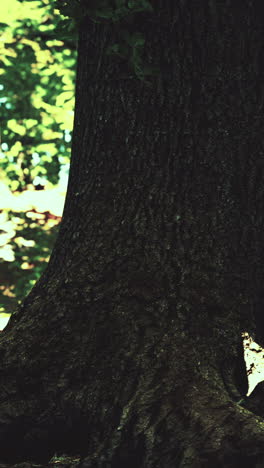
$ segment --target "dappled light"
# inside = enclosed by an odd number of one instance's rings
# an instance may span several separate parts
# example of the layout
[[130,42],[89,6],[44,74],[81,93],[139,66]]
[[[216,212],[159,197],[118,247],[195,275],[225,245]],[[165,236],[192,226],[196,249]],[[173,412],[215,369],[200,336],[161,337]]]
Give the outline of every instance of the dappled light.
[[[46,266],[55,240],[63,209],[68,177],[73,121],[75,68],[76,60],[76,38],[73,32],[66,38],[64,29],[60,27],[61,19],[59,12],[49,0],[38,0],[27,2],[15,0],[0,3],[0,110],[1,114],[0,137],[0,312],[12,313],[30,290]],[[5,317],[2,322],[4,327]]]
[[[42,272],[49,259],[50,251],[55,240],[58,225],[61,219],[65,196],[65,192],[60,188],[56,188],[38,191],[32,189],[14,194],[8,189],[9,196],[6,199],[2,194],[1,189],[4,185],[0,183],[0,275],[0,311],[13,312],[16,305],[15,300],[21,300],[32,287]],[[6,186],[3,193],[7,193]]]
[[[1,122],[0,149],[0,166],[5,173],[5,182],[11,187],[12,191],[25,189],[29,184],[46,186],[50,182],[57,185],[60,177],[68,171],[70,151],[71,135],[73,123],[74,93],[74,85],[76,54],[75,38],[67,39],[67,47],[60,37],[59,27],[60,16],[58,11],[53,8],[52,2],[47,1],[21,2],[17,0],[12,0],[7,2],[1,2],[0,9],[0,17],[6,21],[0,23],[0,93]],[[0,180],[4,173],[0,174]]]
[[[65,197],[65,189],[59,186],[53,188],[37,191],[31,186],[22,192],[16,192],[12,193],[11,191],[4,183],[0,182],[0,211],[5,210],[9,210],[15,212],[25,212],[34,210],[38,213],[43,213],[48,212],[56,217],[61,217],[63,209]],[[36,214],[35,219],[40,219],[41,215]]]

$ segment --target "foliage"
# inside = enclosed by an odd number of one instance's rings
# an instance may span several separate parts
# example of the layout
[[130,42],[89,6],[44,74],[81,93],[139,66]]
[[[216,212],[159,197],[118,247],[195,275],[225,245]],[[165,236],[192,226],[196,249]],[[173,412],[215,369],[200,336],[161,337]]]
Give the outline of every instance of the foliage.
[[75,38],[68,39],[67,43],[59,37],[61,31],[56,29],[60,21],[59,11],[53,9],[53,3],[48,0],[39,0],[19,2],[18,0],[10,0],[1,4],[0,8],[1,18],[6,18],[6,23],[0,23],[0,99],[1,115],[0,120],[1,130],[0,167],[6,172],[8,185],[14,190],[24,190],[29,183],[37,185],[54,184],[58,183],[60,170],[69,166],[71,132],[73,124],[74,86],[76,55]]
[[57,234],[59,218],[55,219],[50,218],[48,213],[42,215],[37,213],[31,212],[23,213],[7,212],[7,220],[12,223],[15,230],[15,234],[8,245],[11,246],[14,257],[14,261],[0,264],[0,277],[4,273],[4,280],[1,287],[4,293],[0,299],[0,306],[6,311],[11,311],[15,306],[17,301],[21,301],[25,295],[29,292],[44,270],[48,262],[51,248],[54,243]]
[[[64,197],[59,188],[40,191],[28,190],[20,194],[12,195],[12,198],[6,200],[6,204],[9,208],[3,208],[0,214],[0,259],[2,259],[0,266],[0,311],[11,312],[16,308],[17,301],[20,301],[30,290],[45,268],[49,259],[50,251],[55,241],[60,220]],[[53,208],[49,207],[53,199]],[[0,189],[0,195],[3,193]]]
[[136,13],[153,10],[151,3],[147,0],[116,0],[112,2],[108,0],[57,0],[55,5],[59,8],[63,15],[78,19],[88,15],[93,22],[102,22],[102,20],[107,20],[113,22],[118,22],[123,19]]
[[121,31],[121,42],[109,46],[106,53],[126,60],[134,72],[138,79],[143,80],[147,76],[151,76],[157,74],[158,70],[154,67],[149,65],[144,64],[143,54],[145,42],[145,39],[142,33],[137,32],[133,33],[129,33],[126,31]]
[[[38,203],[40,193],[47,200],[51,188],[60,180],[65,186],[69,164],[74,101],[74,87],[76,56],[76,35],[70,27],[65,30],[59,10],[54,9],[54,2],[49,0],[36,0],[30,1],[9,0],[0,4],[1,21],[0,26],[0,311],[11,312],[15,310],[17,302],[27,294],[46,266],[62,214],[53,213],[55,201],[48,204]],[[35,203],[26,200],[28,194]],[[20,208],[17,200],[24,200]],[[33,190],[34,188],[41,189],[45,186],[45,190]],[[58,195],[53,195],[58,201]],[[12,194],[7,186],[11,188]]]
[[110,4],[108,0],[102,0],[98,2],[91,2],[87,1],[86,3],[88,7],[86,11],[93,21],[99,22],[102,19],[109,20],[113,22],[118,22],[128,17],[137,13],[148,11],[153,11],[153,8],[148,0],[116,0],[114,7]]
[[[133,22],[136,14],[147,12],[151,13],[153,8],[149,0],[115,0],[114,2],[109,0],[57,0],[56,4],[63,14],[75,19],[78,23],[84,16],[88,16],[94,23],[119,23],[124,26],[124,23]],[[132,69],[137,78],[145,81],[145,76],[153,76],[158,74],[158,69],[148,64],[144,63],[144,53],[145,39],[143,34],[138,31],[130,33],[124,29],[120,28],[119,33],[119,43],[108,45],[107,54],[126,61],[130,69]]]

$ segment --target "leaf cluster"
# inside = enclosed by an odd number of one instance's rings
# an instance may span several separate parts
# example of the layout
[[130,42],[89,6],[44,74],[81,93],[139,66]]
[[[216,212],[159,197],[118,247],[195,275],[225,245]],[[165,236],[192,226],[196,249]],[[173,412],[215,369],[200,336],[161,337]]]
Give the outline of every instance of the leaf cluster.
[[92,8],[88,6],[87,11],[88,16],[96,22],[100,22],[101,20],[105,20],[114,22],[118,22],[128,17],[137,13],[150,11],[154,10],[148,0],[115,0],[114,2],[110,2],[107,0],[103,0],[96,3],[96,7]]
[[[152,12],[153,8],[149,0],[72,0],[57,0],[56,4],[63,14],[72,18],[79,22],[81,18],[86,16],[96,23],[120,23],[122,24],[133,21],[135,14],[146,12]],[[119,34],[120,42],[110,45],[107,50],[107,54],[126,61],[130,69],[132,69],[138,79],[143,80],[147,76],[156,75],[158,71],[153,67],[144,63],[143,55],[145,42],[144,34],[137,32],[132,33],[121,28]],[[67,20],[65,25],[67,28]]]
[[[47,212],[43,214],[31,212],[17,212],[9,210],[4,210],[1,214],[1,219],[5,216],[5,221],[2,225],[5,230],[7,225],[12,228],[11,239],[7,237],[4,241],[4,234],[0,234],[1,239],[0,258],[0,281],[1,285],[0,290],[0,311],[12,312],[16,309],[17,303],[25,297],[39,278],[46,267],[49,259],[51,249],[56,239],[60,217],[56,217]],[[12,254],[12,260],[2,261],[6,258],[4,254]]]
[[143,80],[147,76],[152,76],[158,73],[158,70],[154,67],[144,63],[143,54],[144,50],[145,40],[144,36],[141,32],[130,33],[126,31],[121,31],[121,42],[109,46],[106,53],[110,55],[118,57],[127,61],[130,67],[139,80]]
[[[8,2],[0,2],[0,77],[0,184],[9,186],[12,191],[26,193],[28,188],[34,185],[38,188],[56,185],[64,174],[66,180],[69,165],[71,138],[73,123],[74,91],[76,56],[76,34],[72,31],[65,31],[61,25],[61,15],[54,7],[54,0],[8,0]],[[14,311],[18,300],[22,299],[31,288],[46,266],[56,234],[59,218],[53,219],[48,213],[30,218],[28,213],[5,211],[4,205],[8,207],[8,196],[0,191],[0,199],[2,203],[0,211],[0,306],[10,312]],[[32,191],[33,196],[38,192]]]
[[118,22],[131,15],[146,11],[152,11],[153,9],[149,1],[150,0],[56,0],[56,6],[61,12],[65,16],[78,19],[88,15],[93,22],[103,22],[107,21],[114,22]]
[[15,0],[9,0],[9,9],[5,12],[3,3],[0,7],[0,13],[2,18],[6,17],[7,23],[0,23],[0,178],[5,173],[5,180],[13,190],[23,190],[31,183],[43,185],[48,183],[57,184],[62,166],[69,166],[71,132],[73,124],[74,90],[76,55],[76,41],[73,35],[65,41],[56,29],[61,19],[59,12],[55,10],[53,4],[44,0],[38,0],[22,2]]

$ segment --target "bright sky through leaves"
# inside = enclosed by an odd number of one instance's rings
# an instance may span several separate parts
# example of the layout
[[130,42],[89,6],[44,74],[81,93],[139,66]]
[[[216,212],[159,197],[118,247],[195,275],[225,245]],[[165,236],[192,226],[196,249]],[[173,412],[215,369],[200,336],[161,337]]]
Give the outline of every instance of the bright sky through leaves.
[[72,132],[75,87],[76,39],[73,32],[65,39],[65,33],[60,26],[61,17],[52,0],[19,1],[15,0],[2,0],[0,4],[0,312],[14,312],[18,303],[29,291],[41,274],[47,263],[61,217],[68,175]]

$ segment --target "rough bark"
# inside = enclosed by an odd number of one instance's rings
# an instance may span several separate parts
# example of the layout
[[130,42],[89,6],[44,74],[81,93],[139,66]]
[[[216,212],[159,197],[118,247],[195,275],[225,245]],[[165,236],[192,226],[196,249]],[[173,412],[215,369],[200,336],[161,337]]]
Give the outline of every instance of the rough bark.
[[260,1],[193,1],[155,0],[155,14],[138,16],[128,27],[144,33],[146,38],[146,61],[160,67],[159,77],[148,78],[149,85],[134,78],[125,63],[106,57],[105,50],[117,33],[117,28],[84,21],[80,31],[75,120],[70,180],[61,229],[47,270],[3,333],[0,344],[0,446],[2,461],[11,462],[29,459],[45,464],[55,453],[81,454],[81,468],[155,468],[264,467],[264,425],[262,402],[239,404],[240,396],[246,393],[245,370],[242,358],[241,331],[253,332],[260,344],[263,338],[264,183],[263,118],[264,12]]

